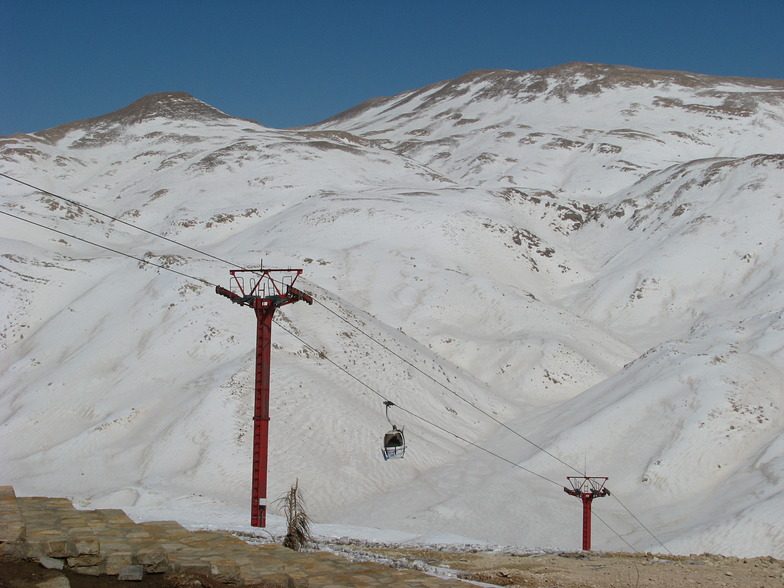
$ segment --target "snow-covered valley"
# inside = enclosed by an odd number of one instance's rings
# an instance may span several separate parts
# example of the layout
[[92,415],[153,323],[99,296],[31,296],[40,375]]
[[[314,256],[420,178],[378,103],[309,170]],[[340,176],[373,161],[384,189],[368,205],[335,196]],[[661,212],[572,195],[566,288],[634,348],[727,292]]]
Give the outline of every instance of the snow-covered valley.
[[[273,331],[269,496],[275,499],[298,480],[321,532],[373,540],[472,541],[528,547],[579,548],[581,504],[562,490],[568,475],[608,476],[612,496],[595,501],[594,549],[784,556],[784,255],[784,81],[724,78],[583,63],[530,72],[481,71],[388,98],[377,98],[313,126],[281,131],[229,116],[184,93],[153,94],[110,114],[35,133],[0,138],[1,252],[0,483],[13,485],[20,495],[68,496],[84,507],[119,507],[140,518],[176,518],[188,524],[241,527],[248,524],[255,330],[253,313],[215,294],[213,284],[228,286],[230,264],[304,269],[297,284],[317,301],[280,308]],[[386,462],[380,456],[381,437],[389,429],[382,400],[393,400],[409,445],[404,459]]]

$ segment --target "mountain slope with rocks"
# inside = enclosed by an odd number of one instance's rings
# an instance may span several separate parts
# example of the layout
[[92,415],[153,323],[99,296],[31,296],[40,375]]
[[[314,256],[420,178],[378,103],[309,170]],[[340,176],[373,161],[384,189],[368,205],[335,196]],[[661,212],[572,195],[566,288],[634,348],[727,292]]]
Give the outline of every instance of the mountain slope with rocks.
[[[577,548],[581,505],[562,491],[568,475],[607,475],[613,496],[595,502],[594,548],[782,556],[782,350],[782,227],[784,81],[729,78],[591,64],[571,64],[533,72],[481,71],[388,98],[377,98],[313,126],[279,131],[228,115],[182,92],[151,95],[110,114],[36,133],[0,138],[3,254],[0,425],[3,472],[19,494],[64,494],[92,507],[121,507],[141,517],[170,516],[200,524],[247,524],[255,318],[214,293],[214,284],[227,285],[231,266],[303,268],[298,284],[318,301],[281,308],[273,336],[269,497],[279,496],[297,479],[318,523],[381,530],[386,536]],[[383,399],[399,405],[394,417],[405,429],[409,448],[403,461],[383,462],[379,441],[388,428]]]

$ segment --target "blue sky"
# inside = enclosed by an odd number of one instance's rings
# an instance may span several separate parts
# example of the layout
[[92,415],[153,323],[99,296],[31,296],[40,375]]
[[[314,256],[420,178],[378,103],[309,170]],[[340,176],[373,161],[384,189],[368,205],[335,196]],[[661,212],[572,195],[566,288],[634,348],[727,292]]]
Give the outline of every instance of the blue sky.
[[784,79],[784,0],[751,1],[699,0],[661,1],[393,0],[250,1],[148,0],[0,0],[0,55],[3,77],[0,83],[0,137],[15,132],[31,132],[116,110],[147,94],[162,91],[185,91],[229,114],[279,128],[315,123],[373,97],[387,96],[459,76],[474,69],[536,69],[572,62],[594,62],[732,76]]

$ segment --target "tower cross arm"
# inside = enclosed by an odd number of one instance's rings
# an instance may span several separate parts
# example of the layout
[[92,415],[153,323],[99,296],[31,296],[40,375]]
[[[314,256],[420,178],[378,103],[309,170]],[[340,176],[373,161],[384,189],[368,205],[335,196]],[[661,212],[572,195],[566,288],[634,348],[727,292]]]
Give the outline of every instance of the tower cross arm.
[[295,300],[301,300],[305,302],[310,305],[314,304],[313,303],[313,297],[310,295],[292,286],[288,286],[287,295]]
[[224,296],[228,298],[233,302],[242,305],[247,303],[246,297],[241,296],[227,289],[220,286],[216,286],[216,293],[220,295]]

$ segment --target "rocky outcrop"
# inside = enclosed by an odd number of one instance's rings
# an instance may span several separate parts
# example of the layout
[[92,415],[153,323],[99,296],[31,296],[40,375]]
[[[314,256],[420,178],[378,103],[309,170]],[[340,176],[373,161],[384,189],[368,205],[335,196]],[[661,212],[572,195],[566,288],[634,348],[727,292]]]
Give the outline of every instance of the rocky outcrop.
[[[120,509],[78,510],[66,498],[16,497],[12,487],[0,485],[0,556],[37,561],[47,569],[93,576],[117,576],[119,580],[139,581],[147,574],[174,573],[206,576],[224,584],[296,588],[330,586],[370,587],[414,584],[426,588],[465,586],[462,582],[431,577],[413,570],[396,570],[373,563],[358,563],[324,552],[300,553],[276,544],[253,545],[226,531],[190,531],[173,521],[135,523]],[[46,581],[62,582],[63,575]]]

